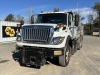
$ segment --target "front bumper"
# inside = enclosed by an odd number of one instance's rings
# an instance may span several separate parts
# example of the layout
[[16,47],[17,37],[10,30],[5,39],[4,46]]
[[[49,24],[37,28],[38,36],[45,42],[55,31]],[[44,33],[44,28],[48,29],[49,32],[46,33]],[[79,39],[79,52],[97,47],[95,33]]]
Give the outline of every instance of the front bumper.
[[26,46],[20,47],[16,45],[16,50],[22,50],[23,52],[23,50],[27,51],[36,52],[43,52],[43,55],[46,57],[44,58],[49,57],[54,57],[63,55],[63,48],[50,48],[38,47]]
[[16,43],[19,47],[28,46],[33,47],[37,47],[50,48],[64,48],[65,46],[64,42],[58,45],[54,45],[46,44],[36,44],[26,43],[20,42],[16,42]]
[[62,55],[63,55],[63,49],[61,48],[62,49],[55,48],[57,49],[53,48],[55,49],[51,48],[46,48],[40,47],[42,48],[38,47],[26,46],[20,47],[16,46],[17,51],[18,50],[22,50],[22,56],[21,54],[22,58],[22,63],[24,64],[35,65],[39,65],[43,66],[46,62],[46,58],[49,57],[58,57]]

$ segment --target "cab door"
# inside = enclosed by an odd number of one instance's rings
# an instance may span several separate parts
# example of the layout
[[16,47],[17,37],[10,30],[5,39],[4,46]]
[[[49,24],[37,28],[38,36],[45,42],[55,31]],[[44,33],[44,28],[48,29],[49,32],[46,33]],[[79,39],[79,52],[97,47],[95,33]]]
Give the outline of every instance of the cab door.
[[76,38],[76,37],[77,33],[76,35],[77,31],[77,27],[75,25],[75,19],[73,18],[73,14],[71,13],[72,14],[68,14],[68,24],[70,31],[72,35],[72,39]]

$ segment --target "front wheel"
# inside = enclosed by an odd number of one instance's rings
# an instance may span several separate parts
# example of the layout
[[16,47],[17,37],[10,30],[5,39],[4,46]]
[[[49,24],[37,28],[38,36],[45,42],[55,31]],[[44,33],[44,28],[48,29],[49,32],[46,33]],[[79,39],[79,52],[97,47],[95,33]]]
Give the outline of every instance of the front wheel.
[[64,67],[65,67],[69,64],[70,58],[70,51],[71,47],[68,45],[64,48],[64,52],[62,56],[59,56],[59,64]]

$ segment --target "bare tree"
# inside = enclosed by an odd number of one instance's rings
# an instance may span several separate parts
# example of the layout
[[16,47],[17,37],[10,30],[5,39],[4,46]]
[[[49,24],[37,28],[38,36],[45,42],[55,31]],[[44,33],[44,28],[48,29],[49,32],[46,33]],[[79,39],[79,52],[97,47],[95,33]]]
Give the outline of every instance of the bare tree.
[[30,23],[31,23],[31,16],[33,15],[33,11],[34,12],[32,7],[28,8],[27,11],[28,17],[27,22]]
[[91,24],[93,23],[93,13],[91,12],[87,15],[88,21],[88,23]]
[[24,21],[24,17],[19,14],[16,16],[16,20],[17,22]]

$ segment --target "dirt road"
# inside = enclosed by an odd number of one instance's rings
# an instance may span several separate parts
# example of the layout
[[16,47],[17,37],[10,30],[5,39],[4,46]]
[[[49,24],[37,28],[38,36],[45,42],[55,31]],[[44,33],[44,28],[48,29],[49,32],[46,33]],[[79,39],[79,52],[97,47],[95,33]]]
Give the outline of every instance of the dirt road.
[[57,61],[52,60],[54,61],[48,62],[50,63],[46,65],[41,67],[40,69],[37,69],[33,67],[24,67],[20,66],[18,62],[16,60],[15,62],[12,56],[13,53],[11,52],[15,50],[15,43],[5,44],[0,44],[0,75],[100,75],[100,37],[92,36],[84,36],[83,46],[82,49],[77,51],[71,58],[69,65],[66,67],[62,67],[57,65],[56,62]]

